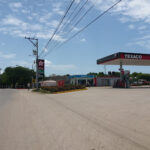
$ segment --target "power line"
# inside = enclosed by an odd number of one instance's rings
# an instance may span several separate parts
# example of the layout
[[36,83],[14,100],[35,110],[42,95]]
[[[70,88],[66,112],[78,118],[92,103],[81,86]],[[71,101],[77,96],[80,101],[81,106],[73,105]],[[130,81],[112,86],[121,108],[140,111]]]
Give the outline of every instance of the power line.
[[57,27],[53,33],[51,37],[44,48],[40,54],[41,55],[43,51],[47,48],[49,44],[52,40],[54,37],[56,33],[59,29],[61,25],[68,13],[72,6],[75,1],[76,0],[72,0],[70,4],[65,13],[61,19]]
[[90,8],[89,6],[89,8],[78,20],[67,33],[71,33],[72,31],[83,19],[92,9],[94,6],[93,4]]
[[[76,33],[67,40],[57,47],[57,46],[52,49],[51,52],[56,48],[59,48],[68,42],[76,36],[87,28],[96,21],[103,16],[108,12],[122,1],[123,0],[119,0],[118,2],[114,4],[102,13],[99,15],[89,23]],[[46,57],[49,53],[47,53],[47,54],[42,57]]]
[[[66,20],[66,21],[59,29],[57,33],[58,35],[59,33],[64,31],[65,34],[65,30],[69,28],[69,27],[75,19],[76,17],[77,19],[77,17],[81,12],[82,10],[85,6],[89,0],[87,0],[80,6],[82,7],[79,7],[82,1],[83,3],[83,0],[82,0],[76,5],[76,6],[74,10]],[[57,41],[54,41],[54,47],[58,44]],[[79,9],[78,8],[80,9],[76,12],[75,10]]]
[[[58,34],[62,31],[64,30],[67,29],[69,29],[69,26],[73,23],[72,22],[76,17],[77,19],[77,17],[82,10],[88,2],[90,0],[86,0],[82,5],[77,12],[78,13],[74,13],[76,14],[72,17],[70,22],[72,23],[69,24],[70,23],[63,25],[62,30],[61,30],[61,27],[60,30],[56,33]],[[74,27],[70,27],[72,28],[68,31],[69,30],[65,31],[65,35],[66,34],[70,35],[67,33],[70,33],[75,27],[76,26],[78,25],[87,14],[90,10],[91,12],[91,10],[94,6],[93,4],[81,17],[76,21],[78,22],[74,22],[76,23],[72,26]],[[61,43],[54,42],[54,46],[55,48],[57,44],[58,45]],[[77,6],[76,7],[76,8],[79,7],[79,2]],[[49,53],[52,51],[50,50],[48,53]],[[73,13],[69,16],[70,17]],[[69,21],[69,18],[68,19]],[[53,47],[52,48],[53,50]]]
[[86,0],[77,12],[70,21],[70,24],[68,24],[68,26],[65,27],[65,29],[69,27],[69,25],[73,22],[81,12],[85,6],[88,2],[90,0]]
[[[68,30],[66,34],[69,35],[69,33],[71,33],[74,28],[78,25],[87,14],[91,11],[94,6],[93,4],[90,8],[89,6],[89,8],[80,18],[73,26],[69,31]],[[62,44],[61,43],[57,44],[57,42],[54,46],[54,48],[58,45]],[[49,53],[53,50],[53,48],[50,52],[49,50]]]
[[[73,11],[69,16],[67,20],[63,25],[65,27],[66,25],[67,23],[68,25],[68,22],[71,18],[72,16],[78,8],[80,6],[81,0],[76,6]],[[64,28],[62,29],[63,31],[64,29]]]

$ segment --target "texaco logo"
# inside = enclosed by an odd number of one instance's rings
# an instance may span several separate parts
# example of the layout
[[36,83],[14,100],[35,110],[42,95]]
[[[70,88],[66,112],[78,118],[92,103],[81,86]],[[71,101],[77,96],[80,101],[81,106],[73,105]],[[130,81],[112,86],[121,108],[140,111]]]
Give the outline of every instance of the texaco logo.
[[125,59],[142,59],[142,55],[130,54],[125,54]]

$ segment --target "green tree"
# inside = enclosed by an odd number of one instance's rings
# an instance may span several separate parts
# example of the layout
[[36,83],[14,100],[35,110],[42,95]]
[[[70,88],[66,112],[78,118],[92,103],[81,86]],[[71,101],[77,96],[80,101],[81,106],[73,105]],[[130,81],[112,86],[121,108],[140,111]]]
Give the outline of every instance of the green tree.
[[93,72],[91,72],[86,75],[93,75],[97,76],[97,73]]
[[23,67],[19,66],[17,67],[7,67],[4,72],[1,76],[1,84],[6,84],[10,86],[15,87],[16,84],[21,85],[22,85],[26,86],[29,81],[31,83],[32,82],[32,78],[35,78],[35,72],[33,70]]
[[106,76],[103,72],[99,72],[97,76],[100,77]]

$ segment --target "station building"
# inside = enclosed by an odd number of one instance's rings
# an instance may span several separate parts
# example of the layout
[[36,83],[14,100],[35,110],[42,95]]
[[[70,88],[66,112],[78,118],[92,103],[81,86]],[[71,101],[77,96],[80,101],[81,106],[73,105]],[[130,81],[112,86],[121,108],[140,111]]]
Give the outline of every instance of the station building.
[[150,66],[150,54],[133,53],[118,52],[118,53],[113,54],[105,57],[103,58],[98,59],[97,62],[98,65],[120,65],[119,72],[120,70],[120,78],[116,81],[114,80],[115,84],[114,82],[114,87],[123,87],[128,88],[130,87],[129,78],[130,71],[126,70],[123,69],[124,64],[125,65],[136,66]]
[[71,75],[73,76],[69,76],[70,82],[70,84],[77,85],[82,85],[95,86],[96,84],[96,79],[94,75]]

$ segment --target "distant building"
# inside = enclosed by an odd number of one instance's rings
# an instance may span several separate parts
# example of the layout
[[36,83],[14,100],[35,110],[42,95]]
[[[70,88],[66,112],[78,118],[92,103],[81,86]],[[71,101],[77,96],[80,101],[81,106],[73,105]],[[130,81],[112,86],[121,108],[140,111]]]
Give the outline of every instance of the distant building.
[[96,82],[95,84],[95,80],[96,80],[94,75],[71,75],[73,76],[69,76],[70,82],[70,84],[77,85],[82,85],[91,86],[95,86]]
[[107,76],[105,77],[97,77],[96,82],[96,86],[113,86],[116,81],[120,79],[120,77]]
[[46,80],[54,80],[58,82],[60,81],[64,81],[64,84],[70,84],[70,82],[69,75],[63,75],[65,76],[58,75],[54,75],[56,76],[51,76],[46,78]]

